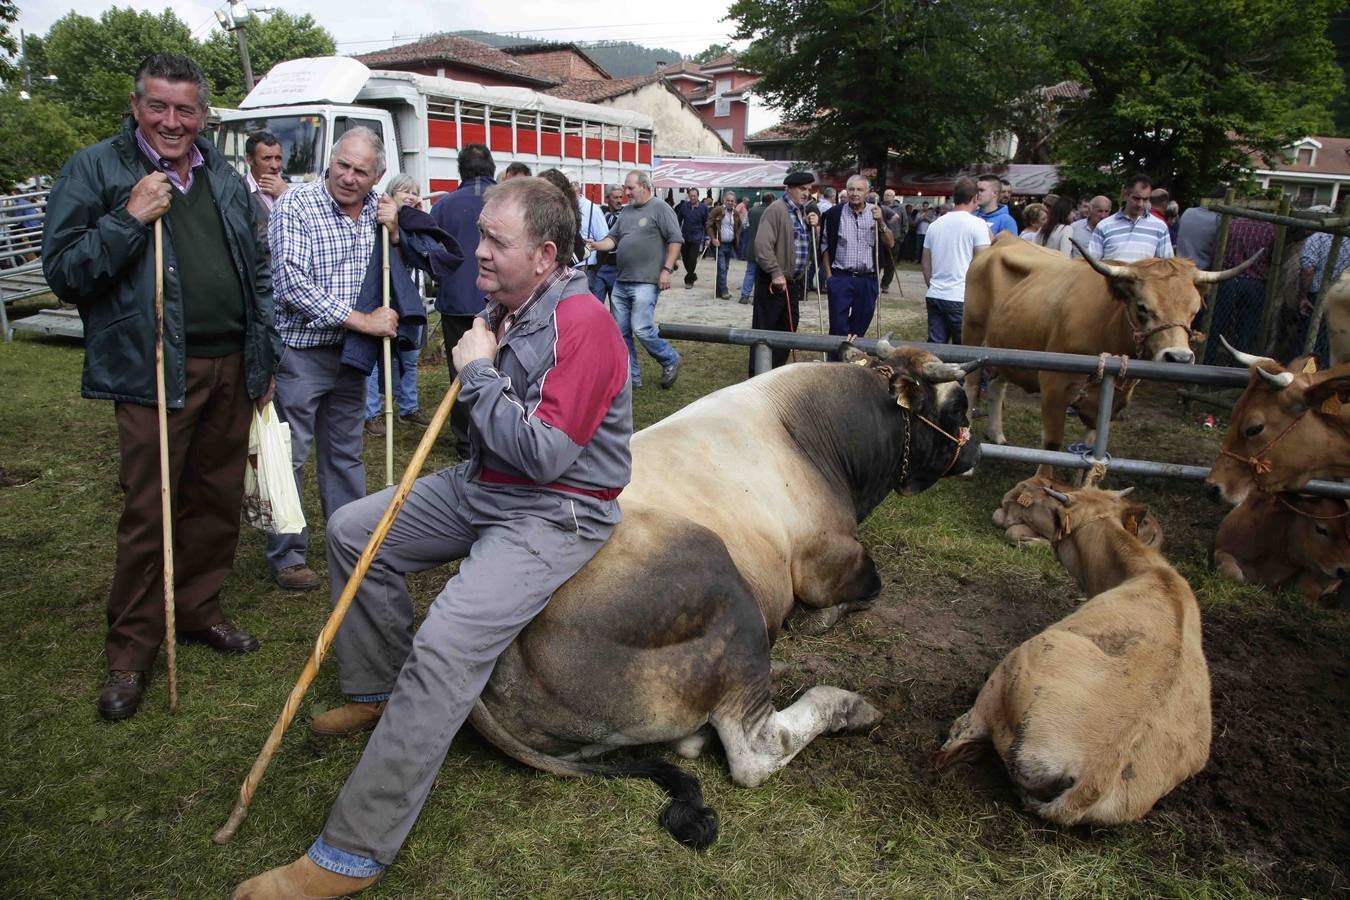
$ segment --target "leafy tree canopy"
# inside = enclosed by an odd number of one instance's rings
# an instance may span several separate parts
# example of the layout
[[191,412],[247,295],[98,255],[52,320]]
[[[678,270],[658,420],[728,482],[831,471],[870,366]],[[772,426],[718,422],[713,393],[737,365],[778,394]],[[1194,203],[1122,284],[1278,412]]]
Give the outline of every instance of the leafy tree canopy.
[[12,64],[7,57],[13,56],[18,50],[18,43],[10,28],[17,21],[18,11],[16,0],[0,0],[0,81],[11,83],[17,71],[16,66]]
[[[333,55],[336,51],[332,35],[317,24],[311,15],[294,16],[284,11],[278,11],[266,17],[251,16],[244,27],[254,79],[260,79],[273,65],[290,59]],[[215,29],[207,40],[200,45],[195,57],[205,70],[212,85],[214,104],[228,106],[236,105],[245,94],[237,40],[234,34]]]
[[728,44],[714,43],[703,50],[695,54],[691,59],[692,62],[702,65],[720,57],[727,55],[733,52],[732,47]]
[[0,93],[0,120],[6,124],[0,131],[0,190],[10,190],[16,185],[34,176],[56,173],[74,152],[91,141],[90,136],[78,130],[60,105],[36,96],[29,100],[21,100],[16,89]]

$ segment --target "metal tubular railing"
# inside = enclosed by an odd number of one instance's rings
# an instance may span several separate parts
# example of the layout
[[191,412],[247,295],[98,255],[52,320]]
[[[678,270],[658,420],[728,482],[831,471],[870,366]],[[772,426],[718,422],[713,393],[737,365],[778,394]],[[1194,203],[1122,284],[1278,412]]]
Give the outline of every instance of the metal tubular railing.
[[[1213,386],[1245,388],[1251,375],[1245,370],[1224,367],[1155,362],[1110,356],[1104,360],[1095,356],[892,340],[894,346],[909,346],[928,350],[948,362],[985,361],[988,365],[1089,374],[1102,373],[1095,445],[1081,454],[1035,448],[981,443],[981,452],[984,458],[1087,469],[1099,463],[1115,474],[1203,481],[1209,475],[1210,468],[1110,456],[1108,449],[1115,380],[1124,372],[1131,378]],[[841,337],[821,335],[665,322],[658,327],[662,338],[728,344],[753,347],[755,373],[768,370],[770,348],[825,352],[839,349]],[[1314,479],[1303,490],[1309,493],[1350,499],[1350,484]],[[856,337],[852,343],[861,350],[875,352],[876,340]]]

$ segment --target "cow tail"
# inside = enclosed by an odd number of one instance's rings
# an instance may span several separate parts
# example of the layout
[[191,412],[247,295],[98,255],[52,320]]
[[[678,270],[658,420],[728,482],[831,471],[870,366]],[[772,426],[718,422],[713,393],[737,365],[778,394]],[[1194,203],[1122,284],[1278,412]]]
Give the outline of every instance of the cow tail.
[[539,752],[523,743],[499,724],[479,699],[470,715],[470,722],[481,735],[505,754],[523,764],[554,775],[569,777],[637,778],[651,780],[665,791],[670,800],[658,817],[658,821],[679,843],[696,850],[704,850],[716,842],[719,826],[719,813],[705,805],[699,782],[696,777],[675,764],[656,758],[610,763],[592,763],[564,759]]

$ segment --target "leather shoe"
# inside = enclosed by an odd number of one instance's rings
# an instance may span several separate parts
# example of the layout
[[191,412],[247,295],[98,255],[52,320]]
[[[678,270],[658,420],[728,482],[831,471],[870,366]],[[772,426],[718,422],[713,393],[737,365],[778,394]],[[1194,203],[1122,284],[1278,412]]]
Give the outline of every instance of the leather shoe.
[[380,874],[361,878],[343,875],[322,868],[305,855],[286,866],[275,868],[238,885],[233,893],[233,900],[325,900],[332,900],[356,893],[376,883],[381,878]]
[[256,651],[259,647],[257,639],[251,634],[238,628],[229,622],[220,622],[205,629],[190,631],[178,631],[178,639],[185,643],[202,643],[220,652],[231,653],[244,653]]
[[385,422],[383,416],[374,416],[366,419],[364,427],[365,432],[373,436],[383,436],[386,432]]
[[286,590],[303,592],[315,590],[322,586],[322,579],[304,564],[297,564],[273,572],[273,580],[280,587]]
[[373,729],[378,722],[388,701],[366,702],[354,701],[330,710],[315,717],[311,722],[310,730],[314,735],[325,737],[338,737],[356,734]]
[[129,718],[137,712],[143,693],[146,680],[146,673],[138,671],[124,670],[114,670],[109,672],[98,701],[98,711],[104,720],[113,721]]
[[419,408],[407,414],[399,414],[399,421],[404,424],[416,426],[422,428],[427,428],[432,422],[427,418]]

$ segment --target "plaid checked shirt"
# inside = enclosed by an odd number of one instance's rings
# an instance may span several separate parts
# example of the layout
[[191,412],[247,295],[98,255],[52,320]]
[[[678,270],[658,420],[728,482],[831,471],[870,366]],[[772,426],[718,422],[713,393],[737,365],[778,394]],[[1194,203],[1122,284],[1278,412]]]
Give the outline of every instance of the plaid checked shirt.
[[378,192],[369,192],[358,220],[354,221],[338,207],[322,179],[287,190],[275,203],[269,222],[277,328],[286,346],[300,350],[342,344],[346,331],[344,323],[354,307],[375,247]]
[[791,213],[794,241],[794,270],[791,276],[795,279],[804,273],[810,256],[809,233],[805,220],[805,213],[803,208],[794,204],[785,193],[782,198]]

